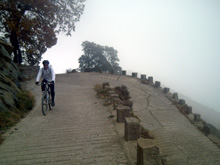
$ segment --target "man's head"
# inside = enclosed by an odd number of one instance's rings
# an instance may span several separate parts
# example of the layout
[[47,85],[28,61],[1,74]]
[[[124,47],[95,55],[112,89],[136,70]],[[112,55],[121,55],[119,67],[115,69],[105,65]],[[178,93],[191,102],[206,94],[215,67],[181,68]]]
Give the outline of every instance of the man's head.
[[47,69],[49,64],[49,61],[48,60],[44,60],[43,63],[44,68]]

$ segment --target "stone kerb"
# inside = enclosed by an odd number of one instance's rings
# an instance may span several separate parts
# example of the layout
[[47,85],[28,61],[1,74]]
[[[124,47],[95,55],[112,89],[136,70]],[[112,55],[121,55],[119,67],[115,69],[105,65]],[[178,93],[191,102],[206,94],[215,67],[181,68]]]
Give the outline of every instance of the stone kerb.
[[180,99],[179,102],[180,105],[185,105],[185,100],[184,99]]
[[115,111],[120,104],[121,103],[120,98],[113,98],[113,108]]
[[131,110],[129,106],[118,106],[117,109],[117,122],[122,123],[126,122],[125,121],[126,116],[127,117],[131,117]]
[[141,77],[142,80],[146,80],[146,75],[144,74],[142,74]]
[[197,113],[195,113],[194,116],[194,121],[196,122],[200,122],[201,120],[201,115]]
[[150,76],[149,75],[148,80],[150,83],[153,83],[153,78],[154,77]]
[[110,90],[109,92],[108,90],[108,99],[110,99],[111,98],[111,94],[115,94],[115,92]]
[[113,104],[115,98],[116,100],[116,98],[119,99],[119,95],[117,94],[110,94],[111,104]]
[[173,99],[179,100],[178,99],[178,93],[173,93]]
[[155,81],[155,85],[154,86],[155,88],[159,88],[161,84],[159,81]]
[[160,165],[164,164],[164,161],[163,161],[161,156],[159,152],[159,148],[158,148],[155,140],[149,139],[144,139],[140,138],[142,139],[138,139],[137,144],[137,165]]
[[166,94],[170,92],[170,88],[166,87],[164,89],[164,93]]
[[133,101],[128,100],[124,100],[123,102],[122,100],[122,105],[127,106],[129,106],[132,111],[133,107]]
[[133,72],[132,74],[132,78],[133,77],[137,78],[137,74],[138,76],[137,72]]
[[125,118],[125,123],[124,134],[125,140],[129,141],[132,140],[137,140],[139,137],[140,139],[141,133],[140,121],[137,118],[131,117],[128,118]]
[[192,112],[192,106],[189,106],[187,104],[185,110],[186,108],[185,112],[186,110],[186,114],[191,114]]
[[122,72],[122,75],[126,75],[126,71],[124,69]]

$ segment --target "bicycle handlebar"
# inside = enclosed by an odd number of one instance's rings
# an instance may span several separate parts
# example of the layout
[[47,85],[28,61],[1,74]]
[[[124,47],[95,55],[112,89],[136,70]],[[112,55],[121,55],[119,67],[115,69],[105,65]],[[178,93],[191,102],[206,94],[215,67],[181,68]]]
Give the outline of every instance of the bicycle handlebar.
[[37,86],[40,86],[45,84],[46,85],[50,85],[54,83],[48,82],[44,82],[42,83],[37,84]]

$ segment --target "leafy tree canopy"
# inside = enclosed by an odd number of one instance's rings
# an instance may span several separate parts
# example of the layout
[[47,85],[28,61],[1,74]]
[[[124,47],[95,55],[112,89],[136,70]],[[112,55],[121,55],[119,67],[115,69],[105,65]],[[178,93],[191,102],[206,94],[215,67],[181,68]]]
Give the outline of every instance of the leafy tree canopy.
[[97,44],[93,42],[85,41],[82,44],[83,49],[84,53],[78,60],[79,62],[79,67],[81,71],[85,71],[88,68],[93,68],[93,70],[98,71],[100,68],[102,71],[109,72],[113,71],[116,73],[121,71],[121,68],[118,63],[119,61],[119,59],[117,55],[118,52],[113,47],[103,46]]
[[14,62],[21,64],[22,62],[32,65],[38,64],[41,58],[41,55],[46,52],[47,48],[49,48],[55,45],[57,41],[56,34],[64,31],[67,35],[71,35],[71,32],[75,30],[75,22],[79,21],[79,19],[84,9],[84,4],[82,3],[86,0],[1,0],[0,5],[0,33],[4,34],[6,38],[9,38],[11,43],[14,47]]

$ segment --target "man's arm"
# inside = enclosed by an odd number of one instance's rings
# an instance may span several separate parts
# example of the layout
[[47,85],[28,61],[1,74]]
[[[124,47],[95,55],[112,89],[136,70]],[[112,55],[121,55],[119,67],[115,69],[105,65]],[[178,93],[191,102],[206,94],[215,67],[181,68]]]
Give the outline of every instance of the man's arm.
[[36,82],[39,82],[42,75],[42,68],[40,68],[36,79]]
[[55,81],[55,73],[53,67],[51,67],[52,80],[54,83]]

